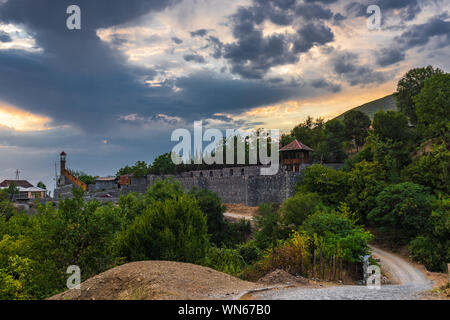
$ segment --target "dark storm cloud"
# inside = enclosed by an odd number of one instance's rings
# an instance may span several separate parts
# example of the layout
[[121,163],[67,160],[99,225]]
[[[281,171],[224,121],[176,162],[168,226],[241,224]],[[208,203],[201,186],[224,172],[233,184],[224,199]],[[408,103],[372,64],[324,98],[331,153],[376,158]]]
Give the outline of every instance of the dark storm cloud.
[[200,73],[187,77],[178,78],[174,84],[181,89],[174,97],[172,101],[180,104],[180,107],[185,109],[192,113],[192,119],[199,119],[218,112],[233,113],[238,113],[256,107],[301,97],[309,92],[298,87],[298,85],[280,84],[267,84],[261,81],[245,80],[234,80],[218,78],[213,74],[205,73]]
[[382,11],[400,10],[400,14],[402,15],[405,20],[410,20],[414,19],[417,14],[421,12],[421,9],[418,0],[377,0],[369,4],[374,4],[379,6]]
[[[250,79],[262,79],[271,67],[297,63],[299,59],[299,53],[305,53],[315,46],[320,46],[334,40],[334,33],[321,21],[333,18],[333,12],[317,4],[311,3],[304,3],[298,4],[294,1],[285,1],[281,2],[264,0],[256,0],[251,7],[240,7],[230,19],[232,28],[232,32],[236,42],[224,46],[224,56],[231,64],[231,72]],[[283,34],[275,34],[268,36],[264,36],[261,27],[262,23],[267,20],[279,25],[291,24],[294,18],[304,18],[303,23],[299,26],[295,35]]]
[[333,20],[333,24],[336,25],[340,25],[342,21],[343,21],[347,18],[340,13],[336,13],[335,15],[334,13]]
[[316,3],[331,4],[336,2],[339,0],[305,0],[305,2],[310,3]]
[[[96,34],[96,29],[120,24],[143,15],[150,11],[163,9],[175,1],[128,1],[110,0],[88,1],[16,0],[7,2],[0,7],[0,22],[24,25],[36,40],[37,45],[43,49],[43,54],[32,54],[24,52],[8,51],[0,52],[0,97],[3,101],[30,111],[51,116],[58,123],[73,123],[89,131],[103,130],[113,123],[118,114],[123,113],[125,107],[132,111],[150,109],[150,101],[158,100],[152,97],[155,93],[159,96],[165,91],[171,91],[167,88],[150,89],[143,86],[143,80],[150,79],[156,74],[153,70],[142,68],[132,68],[126,64],[126,59],[100,40]],[[81,6],[82,30],[69,31],[66,27],[66,9],[71,3]]]
[[183,43],[183,40],[177,37],[173,37],[171,38],[174,43],[179,44]]
[[200,29],[192,32],[190,32],[191,37],[203,37],[208,34],[208,30],[204,29]]
[[381,83],[386,81],[386,77],[383,73],[374,71],[372,66],[360,65],[358,55],[354,53],[344,51],[334,53],[334,55],[331,59],[332,66],[335,72],[346,80],[351,86],[360,85],[365,86],[363,85],[374,83]]
[[438,36],[444,36],[444,41],[442,42],[442,46],[450,45],[450,22],[442,19],[438,17],[430,19],[427,23],[414,25],[402,34],[394,39],[394,40],[399,46],[405,50],[407,50],[414,47],[426,45],[433,37]]
[[297,31],[297,36],[294,42],[294,53],[300,53],[309,51],[313,46],[318,45],[323,45],[334,40],[334,35],[330,28],[321,23],[309,23],[302,27]]
[[380,52],[376,54],[377,58],[377,64],[383,67],[386,66],[402,61],[405,59],[405,53],[402,51],[398,49],[389,48],[387,49],[382,49],[381,52]]
[[200,64],[206,63],[206,62],[203,56],[196,54],[187,54],[183,56],[184,60],[188,62],[192,61],[198,63],[202,63]]
[[311,81],[311,86],[313,86],[315,88],[321,88],[326,89],[334,93],[340,92],[341,88],[341,85],[339,84],[333,83],[327,80],[322,78],[323,79],[318,79]]
[[6,43],[8,42],[12,42],[12,39],[9,34],[3,31],[0,31],[0,42]]
[[331,10],[327,8],[327,9],[320,5],[313,3],[305,3],[303,4],[299,4],[296,8],[296,14],[303,17],[307,19],[323,19],[328,20],[332,18],[333,14]]
[[[404,20],[407,21],[414,19],[421,11],[421,7],[418,0],[366,0],[362,1],[352,2],[346,6],[346,10],[354,16],[357,17],[364,16],[368,16],[367,11],[366,11],[369,5],[378,5],[384,18],[385,15],[390,16],[396,14]],[[383,17],[383,21],[385,20]]]
[[296,63],[299,57],[289,49],[289,43],[286,36],[277,34],[267,37],[263,37],[261,30],[254,30],[240,38],[237,43],[226,46],[225,53],[225,57],[231,62],[232,66],[231,71],[246,78],[261,79],[272,66]]
[[377,63],[381,66],[387,66],[404,60],[406,51],[413,48],[426,46],[433,39],[439,37],[441,41],[436,43],[435,48],[441,48],[450,45],[450,22],[443,19],[449,18],[445,14],[440,17],[435,17],[426,22],[427,23],[413,25],[400,35],[394,38],[393,42],[390,48],[383,48],[380,52],[375,54],[376,55]]
[[213,57],[216,59],[222,58],[223,54],[224,45],[217,37],[213,36],[209,36],[207,39],[209,43],[209,45],[208,46],[213,48]]

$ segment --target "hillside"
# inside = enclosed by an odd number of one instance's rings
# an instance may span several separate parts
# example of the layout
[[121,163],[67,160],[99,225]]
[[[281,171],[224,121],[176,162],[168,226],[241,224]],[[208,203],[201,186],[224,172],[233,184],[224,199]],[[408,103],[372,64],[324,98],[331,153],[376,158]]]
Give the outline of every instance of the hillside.
[[85,281],[81,285],[81,290],[68,290],[50,298],[50,300],[163,300],[196,299],[231,299],[241,292],[261,287],[263,285],[244,281],[230,275],[209,268],[188,263],[165,261],[139,261],[125,264],[115,268],[108,270]]
[[[374,115],[374,114],[381,109],[385,111],[392,110],[397,110],[394,97],[393,94],[392,94],[376,100],[375,100],[354,108],[352,109],[351,110],[358,110],[364,113],[370,117],[372,120]],[[350,111],[350,110],[349,110],[335,118],[342,120],[345,114]]]

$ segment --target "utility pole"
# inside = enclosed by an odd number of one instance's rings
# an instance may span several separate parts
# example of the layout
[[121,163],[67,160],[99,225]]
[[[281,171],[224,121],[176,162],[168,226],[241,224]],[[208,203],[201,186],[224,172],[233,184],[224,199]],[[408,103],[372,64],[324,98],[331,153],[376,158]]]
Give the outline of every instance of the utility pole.
[[17,180],[21,180],[19,178],[19,173],[20,173],[19,169],[16,169],[15,175],[16,173],[15,180],[19,181]]

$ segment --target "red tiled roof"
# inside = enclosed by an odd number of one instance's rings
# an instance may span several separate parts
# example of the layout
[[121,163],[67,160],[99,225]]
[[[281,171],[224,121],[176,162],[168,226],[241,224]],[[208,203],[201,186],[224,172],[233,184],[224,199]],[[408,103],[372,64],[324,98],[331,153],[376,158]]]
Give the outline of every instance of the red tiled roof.
[[10,184],[13,183],[18,187],[27,188],[33,187],[33,185],[32,184],[25,180],[4,180],[4,181],[0,183],[0,187],[9,187]]
[[297,140],[295,140],[280,149],[279,151],[285,151],[302,150],[312,151],[314,150],[302,143]]

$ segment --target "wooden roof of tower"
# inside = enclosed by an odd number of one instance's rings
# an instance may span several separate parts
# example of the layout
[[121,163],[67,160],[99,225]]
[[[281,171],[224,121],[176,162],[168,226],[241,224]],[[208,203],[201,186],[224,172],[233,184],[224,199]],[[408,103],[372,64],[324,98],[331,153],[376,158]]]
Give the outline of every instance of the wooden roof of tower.
[[309,147],[295,139],[295,140],[283,147],[279,150],[280,152],[287,151],[304,150],[309,151],[313,151],[313,149]]

